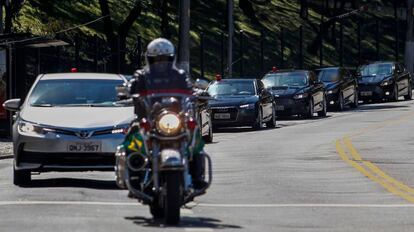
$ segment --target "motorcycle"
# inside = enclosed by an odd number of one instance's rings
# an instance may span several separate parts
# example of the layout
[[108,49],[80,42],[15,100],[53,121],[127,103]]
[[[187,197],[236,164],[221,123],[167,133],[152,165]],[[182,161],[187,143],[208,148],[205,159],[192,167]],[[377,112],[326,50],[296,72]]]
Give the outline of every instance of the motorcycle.
[[[116,152],[116,164],[115,169],[117,185],[121,188],[129,190],[133,197],[150,208],[150,213],[157,219],[164,219],[165,223],[171,225],[178,224],[180,220],[180,208],[191,201],[196,197],[205,194],[212,181],[212,164],[210,156],[204,153],[205,161],[205,170],[204,177],[207,181],[207,185],[201,189],[195,189],[192,185],[191,169],[190,165],[194,158],[193,154],[196,144],[196,136],[200,136],[198,124],[197,101],[193,98],[203,99],[203,96],[190,96],[183,94],[169,94],[155,93],[144,97],[135,94],[128,100],[123,100],[134,104],[138,103],[146,108],[146,117],[132,124],[123,144],[119,146]],[[124,94],[126,90],[118,89],[118,93]]]

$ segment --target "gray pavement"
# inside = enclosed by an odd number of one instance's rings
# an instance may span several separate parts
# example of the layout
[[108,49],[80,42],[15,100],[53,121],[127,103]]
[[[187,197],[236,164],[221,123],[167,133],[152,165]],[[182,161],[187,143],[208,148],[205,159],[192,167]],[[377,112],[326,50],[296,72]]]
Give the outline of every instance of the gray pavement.
[[[33,177],[33,185],[21,189],[12,185],[12,159],[0,159],[0,231],[156,231],[160,230],[181,231],[221,231],[225,230],[240,231],[414,231],[414,200],[414,192],[409,192],[414,183],[413,177],[414,161],[414,134],[410,132],[414,126],[414,102],[401,101],[396,103],[375,104],[365,105],[354,111],[349,110],[342,113],[330,113],[328,118],[309,120],[286,119],[279,122],[279,128],[254,131],[247,129],[224,129],[215,134],[215,143],[207,145],[207,151],[212,155],[214,166],[214,183],[208,193],[183,210],[183,220],[179,227],[167,227],[151,219],[148,209],[126,198],[126,191],[116,189],[113,173],[48,173]],[[359,170],[343,160],[337,151],[336,140],[350,137],[354,149],[362,160],[356,159],[348,146],[342,145],[351,161],[367,170],[369,164],[373,164],[406,187],[399,196],[393,189],[399,188],[393,181],[381,181],[379,172],[372,172],[373,177],[368,178]]]

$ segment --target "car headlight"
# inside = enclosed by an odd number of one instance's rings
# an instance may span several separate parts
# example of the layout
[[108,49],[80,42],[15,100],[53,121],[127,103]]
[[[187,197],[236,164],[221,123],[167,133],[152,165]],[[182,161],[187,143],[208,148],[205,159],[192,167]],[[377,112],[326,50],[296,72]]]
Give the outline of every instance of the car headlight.
[[245,104],[238,106],[242,109],[254,109],[255,108],[255,104],[253,103],[251,104]]
[[393,80],[392,79],[388,79],[386,80],[385,80],[381,82],[381,86],[387,86],[392,84],[393,82]]
[[170,112],[169,112],[160,116],[156,122],[157,129],[158,129],[160,133],[170,136],[170,135],[174,135],[178,133],[182,127],[182,122],[180,118],[177,114]]
[[111,132],[113,134],[127,134],[128,130],[130,126],[130,124],[122,124],[124,125],[119,125],[113,128]]
[[292,98],[297,99],[303,99],[308,97],[308,93],[303,93],[299,94],[294,95],[294,97]]
[[328,89],[327,94],[334,94],[338,92],[338,89],[331,89],[333,90],[329,90]]
[[26,133],[44,134],[50,131],[52,131],[52,129],[50,129],[44,128],[36,124],[24,121],[20,121],[18,125],[18,128],[19,132]]

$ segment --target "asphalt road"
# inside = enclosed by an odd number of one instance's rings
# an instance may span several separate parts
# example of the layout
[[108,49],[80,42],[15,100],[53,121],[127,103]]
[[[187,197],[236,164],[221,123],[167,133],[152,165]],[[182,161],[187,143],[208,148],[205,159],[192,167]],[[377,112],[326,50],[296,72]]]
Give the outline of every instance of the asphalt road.
[[396,103],[374,104],[364,105],[354,111],[348,110],[342,113],[330,113],[328,118],[309,120],[286,119],[278,122],[280,128],[255,131],[247,129],[226,129],[215,134],[215,143],[207,145],[207,151],[212,155],[214,166],[214,183],[207,195],[198,198],[196,203],[183,210],[182,224],[177,227],[167,227],[151,219],[148,209],[126,198],[126,191],[118,190],[115,185],[113,173],[51,173],[34,176],[33,185],[23,188],[12,186],[12,159],[0,159],[0,231],[158,231],[166,229],[172,231],[374,231],[414,231],[414,188],[414,154],[414,101],[407,102],[401,101]]

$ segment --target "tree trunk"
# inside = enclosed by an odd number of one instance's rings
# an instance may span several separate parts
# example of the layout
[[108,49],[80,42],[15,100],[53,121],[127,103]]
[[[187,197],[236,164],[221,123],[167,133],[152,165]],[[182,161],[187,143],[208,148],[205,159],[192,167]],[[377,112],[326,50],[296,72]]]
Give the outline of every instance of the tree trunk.
[[123,73],[125,70],[125,65],[126,61],[125,57],[126,51],[126,40],[128,33],[136,19],[137,19],[141,12],[141,3],[138,1],[136,1],[135,5],[131,10],[128,15],[118,28],[116,35],[114,30],[109,7],[108,0],[99,0],[100,7],[102,16],[108,16],[104,20],[104,32],[107,39],[107,43],[110,49],[109,64],[110,62],[110,72],[115,73]]
[[169,7],[169,0],[162,0],[161,7],[160,18],[161,16],[161,33],[163,38],[170,39],[171,37],[171,33],[169,27],[169,19],[168,15]]
[[414,31],[413,33],[414,25],[414,18],[413,14],[414,0],[407,0],[407,31],[406,36],[405,57],[405,64],[409,72],[413,75],[414,69]]
[[5,5],[5,15],[4,32],[6,34],[10,34],[12,30],[12,24],[13,14],[11,5],[10,3],[7,5]]

